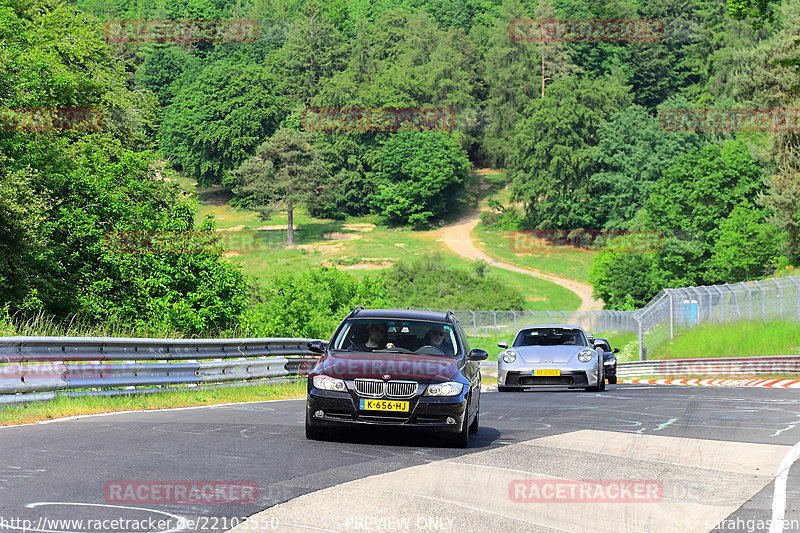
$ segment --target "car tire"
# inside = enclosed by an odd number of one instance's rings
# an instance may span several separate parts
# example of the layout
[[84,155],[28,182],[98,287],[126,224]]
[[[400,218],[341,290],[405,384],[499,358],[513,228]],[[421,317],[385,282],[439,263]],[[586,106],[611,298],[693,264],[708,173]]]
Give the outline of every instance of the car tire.
[[307,415],[306,414],[305,429],[305,435],[308,440],[327,440],[328,434],[327,432],[311,425]]
[[475,417],[473,421],[469,426],[469,432],[470,434],[474,434],[478,432],[479,426],[480,404],[478,404]]
[[602,392],[606,390],[606,383],[605,368],[601,363],[602,373],[598,382],[598,391]]
[[468,407],[467,407],[460,431],[451,439],[451,446],[458,448],[466,448],[468,444],[469,434]]
[[617,384],[617,378],[616,376],[612,376],[608,378],[608,383],[611,384]]

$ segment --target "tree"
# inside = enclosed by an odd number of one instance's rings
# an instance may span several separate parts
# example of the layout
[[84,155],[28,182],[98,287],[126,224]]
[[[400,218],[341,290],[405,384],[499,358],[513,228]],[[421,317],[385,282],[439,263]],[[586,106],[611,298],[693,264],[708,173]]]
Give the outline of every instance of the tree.
[[[525,116],[525,110],[533,100],[541,97],[541,84],[543,76],[552,80],[580,72],[567,55],[564,43],[559,42],[545,43],[532,41],[509,34],[509,22],[516,20],[530,20],[531,14],[538,18],[555,18],[556,13],[546,0],[540,2],[533,14],[515,0],[507,0],[503,3],[500,16],[494,26],[489,47],[485,54],[486,71],[485,80],[487,88],[485,130],[483,150],[489,163],[496,167],[509,168],[513,152],[513,133],[518,123]],[[545,71],[542,71],[542,51],[545,55]]]
[[435,132],[402,132],[396,134],[386,143],[380,156],[378,178],[380,184],[375,203],[380,213],[391,221],[410,224],[418,227],[426,225],[430,218],[442,215],[454,205],[453,201],[469,170],[469,161],[453,136]]
[[[657,119],[640,106],[634,105],[614,115],[609,121],[599,125],[597,131],[598,144],[591,149],[592,156],[598,165],[598,171],[591,175],[593,221],[596,226],[611,229],[627,229],[649,194],[649,186],[658,180],[664,170],[670,167],[679,156],[702,146],[703,135],[692,132],[679,132],[663,131]],[[685,107],[689,104],[685,100],[675,99],[666,103],[664,107]]]
[[181,167],[202,186],[224,183],[231,171],[252,154],[261,141],[275,132],[282,116],[282,103],[275,93],[276,77],[262,65],[236,62],[228,58],[209,64],[181,90],[166,109],[159,135],[160,147],[165,158],[174,158]]
[[592,155],[592,146],[596,143],[598,127],[615,113],[630,104],[629,90],[613,77],[595,80],[570,77],[555,80],[544,97],[533,101],[525,110],[526,118],[519,123],[516,131],[510,177],[513,198],[524,202],[527,222],[537,228],[587,228],[592,222],[592,198],[590,192],[590,176],[596,172],[597,165]]
[[244,162],[233,174],[238,183],[233,193],[250,199],[251,208],[258,212],[262,219],[267,219],[278,205],[283,204],[288,213],[287,238],[287,247],[294,244],[293,212],[295,207],[302,204],[309,205],[317,198],[320,189],[329,179],[320,154],[312,144],[313,140],[310,134],[283,128],[258,147],[255,155]]
[[766,213],[760,209],[755,209],[747,201],[735,207],[728,217],[721,223],[719,235],[714,244],[709,264],[712,275],[723,282],[730,283],[762,278],[775,269],[775,260],[779,253],[778,241],[779,231],[776,226],[766,223]]

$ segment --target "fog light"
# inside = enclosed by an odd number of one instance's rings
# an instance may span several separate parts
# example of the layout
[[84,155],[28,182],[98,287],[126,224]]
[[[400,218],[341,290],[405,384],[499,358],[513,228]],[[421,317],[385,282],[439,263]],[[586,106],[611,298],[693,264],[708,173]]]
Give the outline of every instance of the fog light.
[[446,422],[448,425],[452,425],[456,423],[456,420],[452,417],[447,417]]
[[317,418],[322,418],[324,417],[324,413],[322,410],[318,410],[314,413],[314,417]]

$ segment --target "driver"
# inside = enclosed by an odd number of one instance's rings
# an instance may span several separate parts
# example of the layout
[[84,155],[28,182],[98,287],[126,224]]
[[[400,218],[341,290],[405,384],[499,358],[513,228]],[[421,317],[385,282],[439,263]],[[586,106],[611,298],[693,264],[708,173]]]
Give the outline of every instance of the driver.
[[443,351],[447,355],[452,355],[455,353],[448,337],[443,327],[439,326],[435,326],[430,328],[424,339],[423,344],[435,347]]
[[368,330],[369,336],[366,342],[362,343],[354,341],[347,349],[351,351],[372,351],[386,348],[388,337],[388,325],[381,323],[374,323],[369,326]]

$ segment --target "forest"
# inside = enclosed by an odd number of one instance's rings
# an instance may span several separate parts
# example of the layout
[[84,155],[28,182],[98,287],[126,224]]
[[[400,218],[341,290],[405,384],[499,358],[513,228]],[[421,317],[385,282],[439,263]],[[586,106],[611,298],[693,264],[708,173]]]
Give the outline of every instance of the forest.
[[[639,308],[662,288],[762,279],[800,263],[800,39],[800,2],[758,0],[315,0],[0,0],[0,304],[7,314],[43,313],[63,320],[76,315],[92,323],[113,320],[198,334],[238,327],[253,334],[312,335],[325,331],[331,318],[356,304],[398,305],[394,290],[412,267],[358,280],[330,269],[285,275],[260,285],[246,279],[213,242],[203,254],[114,254],[104,245],[110,232],[161,231],[215,234],[213,218],[195,223],[196,205],[173,182],[175,172],[233,192],[232,204],[266,214],[299,205],[317,218],[340,219],[375,213],[388,224],[424,229],[444,217],[463,191],[471,168],[493,167],[506,173],[512,200],[485,223],[518,230],[606,230],[615,235],[658,233],[658,248],[632,251],[611,243],[598,253],[590,272],[595,294],[611,309]],[[310,113],[341,108],[445,110],[447,128],[309,128]],[[163,28],[141,43],[141,23],[128,33],[118,21],[189,21],[235,21],[215,28],[215,39],[190,40]],[[649,33],[621,30],[600,38],[570,37],[569,30],[535,21],[647,21]],[[474,273],[460,272],[464,284],[486,294],[503,291]],[[47,128],[33,110],[82,110],[82,123],[73,117],[45,120]],[[714,114],[737,118],[736,125],[707,118]]]

